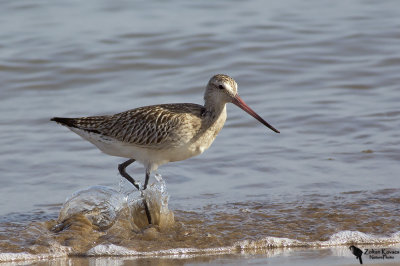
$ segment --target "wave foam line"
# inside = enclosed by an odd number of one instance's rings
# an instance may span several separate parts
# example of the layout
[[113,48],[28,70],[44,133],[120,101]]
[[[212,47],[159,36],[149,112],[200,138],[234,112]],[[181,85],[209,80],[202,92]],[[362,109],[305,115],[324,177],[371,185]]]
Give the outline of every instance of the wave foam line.
[[179,248],[155,251],[145,252],[136,251],[128,248],[112,244],[101,244],[92,248],[84,254],[74,254],[69,247],[58,246],[57,251],[52,253],[32,254],[26,252],[16,253],[0,253],[0,262],[13,261],[23,261],[42,260],[54,258],[59,258],[77,255],[92,256],[104,256],[155,257],[184,258],[194,257],[200,255],[215,255],[230,254],[240,252],[246,252],[254,250],[268,249],[275,250],[292,247],[307,247],[320,248],[340,246],[355,244],[362,245],[379,245],[396,244],[400,243],[400,231],[395,233],[388,237],[380,237],[356,231],[343,231],[332,235],[329,240],[323,241],[317,241],[307,242],[286,238],[270,237],[266,237],[259,240],[250,240],[238,241],[232,246],[213,248],[202,249],[194,248]]
[[342,231],[332,235],[327,241],[317,241],[307,242],[285,238],[272,237],[268,237],[258,240],[254,241],[250,241],[246,240],[237,242],[235,245],[237,249],[244,250],[251,250],[271,248],[299,247],[330,247],[347,245],[354,244],[367,244],[371,245],[394,244],[400,243],[400,232],[396,232],[389,237],[381,237],[363,233],[358,231]]
[[393,244],[400,243],[400,232],[393,234],[389,237],[379,237],[356,231],[342,231],[331,236],[329,240],[325,241],[320,241],[306,242],[287,238],[267,237],[255,241],[247,240],[236,242],[233,246],[214,248],[203,249],[191,248],[183,248],[146,252],[140,252],[123,247],[111,244],[102,244],[94,247],[85,254],[88,256],[146,256],[150,257],[159,256],[177,257],[184,258],[199,255],[204,255],[225,254],[234,253],[238,251],[247,251],[265,249],[274,249],[292,247],[331,247],[355,244],[368,244],[372,245]]
[[201,254],[207,255],[218,254],[228,254],[233,252],[234,247],[224,247],[203,249],[193,248],[178,248],[165,250],[145,252],[140,252],[123,247],[117,245],[111,244],[101,244],[96,246],[89,250],[86,254],[88,256],[136,256],[157,257],[161,256],[162,257],[173,257],[186,258]]
[[60,251],[52,253],[32,254],[25,252],[13,253],[9,252],[5,253],[0,253],[0,263],[5,262],[29,261],[38,261],[52,259],[59,258],[63,258],[68,256],[70,249],[67,247],[65,247],[65,251]]

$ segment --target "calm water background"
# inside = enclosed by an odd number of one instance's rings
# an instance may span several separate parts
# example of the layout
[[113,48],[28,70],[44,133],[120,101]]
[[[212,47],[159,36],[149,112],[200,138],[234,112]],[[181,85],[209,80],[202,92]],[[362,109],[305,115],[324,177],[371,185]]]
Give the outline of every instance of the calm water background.
[[[280,130],[282,134],[275,134],[233,105],[229,105],[227,123],[210,149],[199,157],[162,166],[158,171],[167,182],[171,209],[206,214],[213,208],[227,213],[238,204],[250,209],[263,206],[265,213],[289,210],[295,222],[308,219],[317,224],[322,221],[294,211],[302,204],[346,214],[354,203],[363,213],[363,221],[351,216],[355,224],[378,219],[376,209],[383,210],[389,218],[377,224],[350,229],[386,235],[400,230],[398,221],[400,194],[400,87],[400,6],[398,1],[299,1],[205,1],[198,3],[183,1],[37,1],[2,1],[0,11],[0,210],[2,221],[28,221],[57,217],[60,206],[73,192],[94,185],[103,185],[117,188],[120,180],[116,165],[124,160],[105,155],[73,133],[49,121],[52,116],[71,117],[114,113],[145,105],[178,102],[202,103],[204,88],[210,77],[217,73],[229,74],[238,82],[241,97],[266,120]],[[144,177],[144,168],[134,164],[129,171],[137,178]],[[340,222],[327,219],[325,225],[338,231],[344,229]]]

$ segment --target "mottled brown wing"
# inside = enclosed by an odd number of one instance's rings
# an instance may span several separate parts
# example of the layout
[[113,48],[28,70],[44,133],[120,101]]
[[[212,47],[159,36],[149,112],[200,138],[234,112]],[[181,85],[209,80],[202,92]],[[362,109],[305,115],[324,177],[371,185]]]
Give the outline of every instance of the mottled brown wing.
[[162,148],[179,146],[190,141],[201,128],[201,117],[204,107],[196,104],[165,104],[161,105],[147,106],[130,110],[110,116],[104,116],[84,117],[75,120],[75,126],[88,131],[100,134],[125,142],[144,147],[149,147]]

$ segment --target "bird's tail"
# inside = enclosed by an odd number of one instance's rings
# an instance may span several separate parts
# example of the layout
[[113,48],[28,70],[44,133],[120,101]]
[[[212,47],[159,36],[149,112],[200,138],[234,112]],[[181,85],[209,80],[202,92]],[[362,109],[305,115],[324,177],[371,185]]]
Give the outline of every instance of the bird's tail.
[[99,134],[101,134],[99,130],[98,129],[99,124],[105,119],[105,116],[94,116],[92,117],[71,118],[67,118],[55,117],[51,118],[50,121],[54,121],[64,126],[66,126],[70,128],[76,128],[80,130],[85,130],[83,131]]
[[50,119],[50,121],[54,121],[62,125],[70,127],[76,127],[75,121],[77,120],[73,118],[64,118],[58,117],[54,117]]

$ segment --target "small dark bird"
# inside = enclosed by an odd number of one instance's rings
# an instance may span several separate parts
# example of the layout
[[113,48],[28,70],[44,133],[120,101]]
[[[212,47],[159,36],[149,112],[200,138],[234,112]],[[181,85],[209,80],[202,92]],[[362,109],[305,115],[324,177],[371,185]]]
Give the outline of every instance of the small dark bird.
[[357,258],[360,262],[360,264],[363,264],[362,259],[362,257],[363,251],[357,247],[353,245],[348,248],[351,250],[352,254],[353,254],[356,256],[356,260]]

